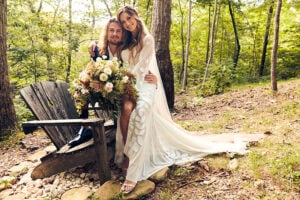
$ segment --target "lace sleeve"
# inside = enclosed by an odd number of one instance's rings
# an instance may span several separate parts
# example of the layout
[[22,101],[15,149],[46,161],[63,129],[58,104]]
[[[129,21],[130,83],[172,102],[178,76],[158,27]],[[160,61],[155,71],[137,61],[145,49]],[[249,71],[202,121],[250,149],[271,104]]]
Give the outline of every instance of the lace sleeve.
[[142,50],[141,51],[136,64],[134,66],[133,72],[141,77],[144,77],[148,72],[149,69],[150,71],[150,65],[152,60],[155,55],[154,40],[154,38],[149,34],[145,36]]

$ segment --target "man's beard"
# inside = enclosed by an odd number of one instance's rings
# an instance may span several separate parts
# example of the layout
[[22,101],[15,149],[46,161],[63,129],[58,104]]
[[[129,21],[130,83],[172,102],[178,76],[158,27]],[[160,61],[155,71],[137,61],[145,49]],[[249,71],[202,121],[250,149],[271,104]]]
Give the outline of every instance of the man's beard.
[[122,44],[123,42],[122,41],[116,42],[110,40],[109,42],[108,40],[108,43],[113,45],[117,45],[117,46]]

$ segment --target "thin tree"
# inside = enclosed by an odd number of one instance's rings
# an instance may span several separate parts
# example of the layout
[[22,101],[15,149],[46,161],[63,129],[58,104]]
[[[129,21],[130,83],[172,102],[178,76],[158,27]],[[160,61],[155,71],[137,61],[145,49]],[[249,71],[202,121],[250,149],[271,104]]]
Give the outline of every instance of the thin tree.
[[206,64],[205,71],[202,84],[201,89],[203,89],[205,85],[208,72],[209,65],[210,66],[211,66],[213,58],[215,42],[215,38],[216,34],[215,32],[216,26],[217,10],[218,6],[218,1],[216,0],[214,2],[214,9],[213,20],[211,26],[210,45],[209,52],[209,56]]
[[179,81],[182,81],[183,79],[184,68],[185,62],[185,53],[184,49],[185,45],[184,30],[184,14],[181,4],[181,0],[178,0],[180,15],[181,20],[180,21],[180,30],[181,46],[181,53],[182,65],[180,71],[179,77]]
[[105,5],[110,16],[111,17],[112,17],[112,13],[108,4],[106,0],[103,0],[103,2]]
[[187,84],[187,71],[189,56],[190,41],[191,29],[191,0],[189,0],[188,3],[188,31],[186,47],[185,59],[183,60],[185,60],[184,65],[183,75],[182,84],[183,90],[186,90]]
[[149,10],[151,3],[151,1],[149,0],[147,0],[146,11],[147,15],[146,13],[145,22],[145,24],[148,25],[149,17],[149,12],[150,14]]
[[278,0],[277,3],[277,7],[275,15],[274,26],[274,41],[272,50],[271,61],[271,84],[273,92],[278,90],[277,85],[276,74],[277,76],[277,56],[279,37],[279,31],[280,19],[280,15],[282,4],[282,0]]
[[91,0],[92,14],[91,13],[92,21],[92,27],[91,40],[94,40],[95,28],[96,20],[95,16],[96,12],[95,4],[95,0]]
[[16,116],[15,109],[13,103],[12,91],[10,88],[10,84],[8,71],[7,54],[7,47],[6,42],[7,28],[6,30],[7,24],[7,16],[6,18],[7,10],[7,0],[0,0],[0,56],[0,103],[1,107],[0,108],[0,140],[8,133],[10,133],[10,131],[15,129],[16,123]]
[[261,77],[263,76],[263,72],[264,70],[266,57],[267,47],[269,39],[269,32],[271,24],[271,20],[273,11],[273,5],[271,5],[268,10],[268,13],[266,27],[264,38],[263,48],[262,50],[261,61],[259,69],[259,76]]
[[232,9],[231,0],[228,0],[228,5],[230,14],[233,27],[234,31],[235,41],[235,50],[233,58],[233,67],[236,68],[236,65],[237,67],[240,51],[240,46],[238,34],[237,30],[236,25],[234,14]]
[[169,43],[170,39],[171,14],[171,10],[172,0],[154,0],[153,5],[152,18],[151,29],[151,33],[155,39],[155,48],[158,65],[166,94],[167,99],[169,108],[173,110],[174,104],[174,74],[172,64],[170,57]]
[[208,16],[208,30],[207,39],[206,50],[206,54],[205,61],[207,64],[209,55],[210,39],[210,35],[211,27],[210,29],[211,19],[211,4],[209,1]]
[[66,74],[66,81],[68,84],[69,80],[70,73],[72,62],[72,0],[69,0],[69,7],[68,11],[69,15],[68,30],[68,51],[67,58],[68,60]]

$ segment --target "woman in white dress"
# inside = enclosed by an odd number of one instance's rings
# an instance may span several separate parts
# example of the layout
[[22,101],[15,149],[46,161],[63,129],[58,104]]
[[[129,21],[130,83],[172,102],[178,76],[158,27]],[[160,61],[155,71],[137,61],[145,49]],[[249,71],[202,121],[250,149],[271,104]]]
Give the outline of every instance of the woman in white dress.
[[[125,33],[124,46],[121,55],[123,62],[136,76],[136,87],[139,92],[139,95],[136,106],[131,115],[129,125],[126,143],[124,149],[124,153],[129,157],[129,165],[127,171],[126,179],[121,188],[121,192],[128,193],[133,191],[138,181],[144,180],[148,178],[156,172],[166,167],[174,164],[181,165],[188,162],[202,159],[205,155],[226,152],[234,152],[242,154],[247,153],[245,141],[252,141],[254,136],[241,138],[237,139],[232,134],[224,140],[224,135],[200,136],[194,135],[177,125],[172,119],[169,111],[167,102],[155,55],[154,38],[149,34],[147,30],[135,9],[129,6],[124,6],[119,11],[117,17]],[[143,77],[150,71],[157,76],[157,85],[146,82]],[[254,140],[258,140],[261,135],[256,135]]]

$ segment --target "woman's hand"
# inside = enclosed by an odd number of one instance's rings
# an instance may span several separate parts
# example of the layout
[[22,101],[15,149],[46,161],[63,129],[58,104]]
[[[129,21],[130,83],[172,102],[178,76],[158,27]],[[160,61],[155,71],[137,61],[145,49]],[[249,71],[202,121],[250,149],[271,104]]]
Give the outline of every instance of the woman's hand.
[[144,80],[149,83],[157,85],[157,77],[153,74],[152,73],[149,69],[148,74],[145,75]]

